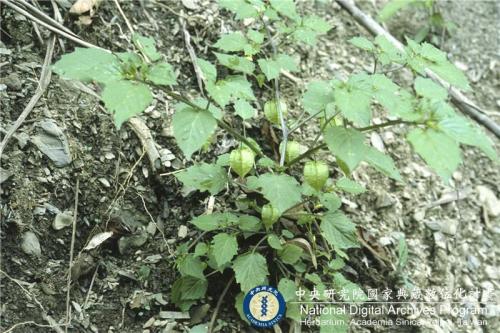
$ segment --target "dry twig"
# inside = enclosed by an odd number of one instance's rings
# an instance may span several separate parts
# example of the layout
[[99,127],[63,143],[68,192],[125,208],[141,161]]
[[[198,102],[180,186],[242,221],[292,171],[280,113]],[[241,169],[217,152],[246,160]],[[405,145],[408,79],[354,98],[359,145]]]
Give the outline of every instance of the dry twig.
[[77,178],[75,189],[74,210],[72,228],[72,234],[70,248],[70,256],[68,272],[67,277],[67,282],[66,305],[66,322],[65,331],[66,333],[71,322],[70,294],[72,277],[72,270],[74,253],[74,249],[76,234],[76,224],[78,208],[79,190],[79,179]]

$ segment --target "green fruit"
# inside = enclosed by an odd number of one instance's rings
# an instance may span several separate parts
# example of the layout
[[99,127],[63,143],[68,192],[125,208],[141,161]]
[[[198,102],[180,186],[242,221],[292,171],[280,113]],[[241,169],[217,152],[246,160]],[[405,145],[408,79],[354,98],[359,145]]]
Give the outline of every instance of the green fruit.
[[252,150],[246,147],[241,147],[243,148],[236,149],[231,152],[229,160],[229,164],[232,170],[233,170],[242,178],[253,168],[255,156]]
[[[266,118],[272,123],[278,125],[280,124],[280,120],[276,102],[277,101],[273,100],[265,103],[264,108],[264,113]],[[286,103],[280,100],[280,109],[284,117],[287,115],[288,111]]]
[[304,178],[307,183],[312,187],[318,191],[322,189],[326,182],[329,176],[329,171],[328,167],[326,163],[321,161],[310,161],[305,164],[304,169]]
[[275,222],[277,222],[280,216],[279,211],[270,204],[267,204],[262,207],[261,216],[263,223],[266,228],[266,229],[270,229]]
[[[288,141],[286,147],[285,158],[285,162],[289,162],[293,160],[301,154],[301,146],[298,142],[294,141]],[[280,148],[280,153],[282,150],[283,145],[281,143]]]

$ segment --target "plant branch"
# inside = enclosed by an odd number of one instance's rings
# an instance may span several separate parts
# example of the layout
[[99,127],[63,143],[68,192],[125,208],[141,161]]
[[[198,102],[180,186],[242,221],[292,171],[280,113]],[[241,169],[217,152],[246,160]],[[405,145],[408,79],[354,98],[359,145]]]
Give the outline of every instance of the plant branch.
[[[500,126],[487,116],[486,116],[484,111],[479,108],[458,90],[442,79],[430,69],[426,68],[425,72],[427,76],[445,88],[450,94],[453,103],[463,112],[484,126],[497,136],[497,138],[500,138]],[[344,0],[336,0],[336,2],[352,16],[354,20],[364,27],[374,36],[382,35],[388,39],[391,44],[398,49],[403,51],[404,47],[402,43],[395,38],[370,16],[365,13],[357,7],[354,1]]]

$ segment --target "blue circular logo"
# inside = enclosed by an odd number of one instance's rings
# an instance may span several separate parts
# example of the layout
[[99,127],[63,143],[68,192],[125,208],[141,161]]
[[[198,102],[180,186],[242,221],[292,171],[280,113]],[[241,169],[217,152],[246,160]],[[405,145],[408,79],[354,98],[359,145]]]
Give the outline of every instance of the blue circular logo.
[[286,303],[281,293],[276,288],[269,286],[259,286],[250,290],[246,295],[243,302],[243,312],[250,323],[257,328],[270,328],[284,318],[286,309]]

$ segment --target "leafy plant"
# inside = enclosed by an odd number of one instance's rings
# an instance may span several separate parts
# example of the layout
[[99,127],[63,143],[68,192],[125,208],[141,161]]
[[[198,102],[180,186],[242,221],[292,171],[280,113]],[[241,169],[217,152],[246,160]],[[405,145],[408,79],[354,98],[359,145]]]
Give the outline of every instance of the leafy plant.
[[[202,70],[206,97],[191,97],[173,90],[176,83],[174,70],[157,50],[153,39],[135,36],[137,52],[110,53],[96,49],[79,49],[65,55],[54,66],[55,72],[69,79],[96,83],[103,87],[101,96],[117,127],[129,118],[142,112],[152,101],[152,90],[161,90],[177,102],[173,119],[174,136],[180,149],[188,160],[208,143],[217,131],[225,130],[240,142],[229,154],[218,156],[216,161],[196,162],[174,176],[186,187],[216,196],[227,189],[239,194],[220,211],[195,217],[189,222],[203,233],[201,237],[177,248],[176,265],[180,275],[172,288],[172,300],[181,310],[187,310],[206,295],[210,277],[233,273],[242,292],[236,297],[236,308],[240,314],[243,294],[255,286],[268,283],[277,285],[287,302],[297,301],[297,288],[319,291],[319,299],[329,299],[323,292],[328,289],[352,291],[346,302],[360,302],[367,298],[359,287],[342,275],[341,270],[349,258],[347,250],[359,247],[355,224],[341,210],[343,193],[357,195],[367,190],[352,179],[353,172],[364,162],[397,182],[404,181],[391,157],[368,145],[365,134],[384,127],[405,124],[410,128],[406,137],[418,155],[447,182],[461,162],[460,144],[478,147],[493,160],[497,160],[496,152],[487,136],[475,125],[456,113],[448,101],[447,91],[425,77],[424,68],[430,68],[454,87],[469,89],[466,76],[447,60],[445,54],[430,44],[408,40],[404,51],[397,50],[382,36],[372,41],[361,37],[350,39],[352,44],[372,54],[382,71],[394,65],[411,70],[415,78],[413,87],[401,87],[381,72],[352,74],[347,80],[316,81],[309,83],[299,106],[290,107],[286,97],[279,95],[279,78],[283,70],[298,71],[297,57],[279,52],[284,44],[296,42],[314,45],[318,36],[329,31],[329,24],[316,16],[299,16],[293,1],[221,0],[219,5],[234,14],[236,20],[252,18],[254,22],[243,30],[222,35],[213,45],[214,50],[212,60],[198,58],[196,64]],[[306,123],[317,122],[317,136],[312,140],[301,141],[299,137],[286,137],[277,147],[260,137],[249,138],[232,126],[243,121],[256,126],[262,117],[277,131],[282,131],[285,124],[292,134]],[[400,243],[398,268],[402,269],[407,259],[406,243]],[[286,315],[292,320],[300,320],[297,304],[290,304]],[[373,114],[392,120],[373,125]],[[296,117],[299,107],[305,111],[305,121]],[[276,150],[282,155],[275,159]]]
[[438,35],[443,35],[447,32],[451,32],[452,30],[456,29],[456,25],[451,21],[445,19],[438,7],[436,0],[389,0],[381,10],[378,15],[378,20],[381,22],[386,22],[396,14],[404,9],[410,7],[421,8],[427,13],[426,23],[418,30],[413,38],[415,41],[420,42],[426,39],[431,33],[435,33]]

